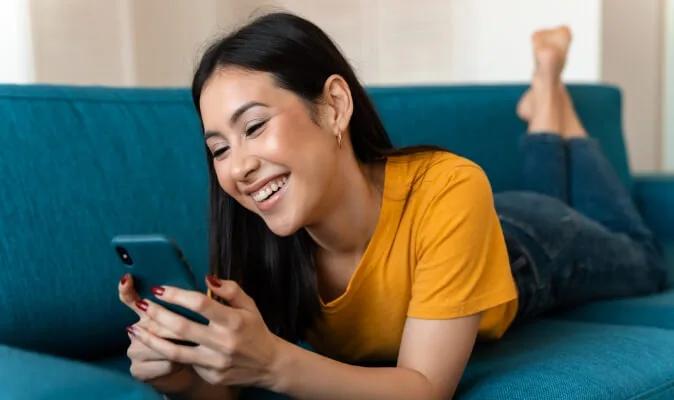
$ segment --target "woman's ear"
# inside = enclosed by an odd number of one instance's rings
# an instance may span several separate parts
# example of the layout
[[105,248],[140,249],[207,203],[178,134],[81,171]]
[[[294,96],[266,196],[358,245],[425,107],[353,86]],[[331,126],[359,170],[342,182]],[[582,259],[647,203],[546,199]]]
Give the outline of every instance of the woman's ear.
[[347,129],[349,125],[353,110],[353,106],[350,88],[344,79],[338,75],[331,75],[326,81],[324,87],[324,103],[327,108],[326,120],[327,126],[335,135],[343,134]]

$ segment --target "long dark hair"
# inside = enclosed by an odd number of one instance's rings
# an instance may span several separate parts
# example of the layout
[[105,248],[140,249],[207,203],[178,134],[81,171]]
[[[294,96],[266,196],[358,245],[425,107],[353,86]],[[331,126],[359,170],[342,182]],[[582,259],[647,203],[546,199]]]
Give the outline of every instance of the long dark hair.
[[[310,104],[314,104],[322,94],[327,78],[335,73],[343,77],[351,90],[353,109],[350,125],[350,137],[357,160],[365,164],[380,160],[395,154],[408,153],[429,149],[425,147],[398,149],[394,147],[369,97],[349,64],[329,37],[313,23],[290,13],[278,12],[262,16],[212,44],[203,55],[193,78],[192,93],[194,104],[200,116],[200,97],[204,86],[216,70],[229,66],[270,73],[279,87],[292,91]],[[216,176],[211,153],[207,151],[210,182],[210,271],[220,277],[237,281],[246,293],[254,299],[267,325],[272,332],[291,342],[301,340],[320,312],[320,304],[315,277],[315,267],[313,259],[314,243],[304,228],[287,237],[279,237],[269,230],[262,218],[246,209],[221,189]]]

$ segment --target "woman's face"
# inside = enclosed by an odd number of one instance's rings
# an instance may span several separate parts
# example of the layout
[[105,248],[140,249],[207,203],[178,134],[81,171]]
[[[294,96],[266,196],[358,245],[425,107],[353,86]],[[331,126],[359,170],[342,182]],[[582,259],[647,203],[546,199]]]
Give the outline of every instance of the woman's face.
[[337,133],[348,125],[348,118],[344,124],[339,97],[317,107],[317,114],[314,119],[306,102],[292,92],[279,88],[269,73],[245,71],[231,68],[218,71],[209,79],[202,92],[200,105],[207,147],[213,156],[214,167],[220,186],[241,205],[261,216],[275,235],[287,236],[301,228],[317,222],[323,209],[328,206],[335,188],[330,188],[337,170],[340,149],[337,142]]

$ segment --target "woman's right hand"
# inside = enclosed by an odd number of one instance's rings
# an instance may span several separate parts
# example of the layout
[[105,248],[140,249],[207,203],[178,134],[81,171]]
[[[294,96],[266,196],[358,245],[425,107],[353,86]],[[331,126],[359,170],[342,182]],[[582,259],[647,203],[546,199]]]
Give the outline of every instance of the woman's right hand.
[[[166,394],[181,394],[191,391],[201,379],[196,374],[191,366],[177,364],[168,360],[160,354],[146,346],[138,340],[134,339],[133,335],[129,335],[131,343],[126,353],[131,361],[130,373],[133,377],[150,385],[160,392]],[[119,286],[119,297],[121,301],[135,312],[141,318],[137,325],[161,337],[173,339],[179,339],[175,334],[161,327],[153,321],[147,318],[136,306],[139,297],[134,288],[132,275],[127,274],[121,280]]]

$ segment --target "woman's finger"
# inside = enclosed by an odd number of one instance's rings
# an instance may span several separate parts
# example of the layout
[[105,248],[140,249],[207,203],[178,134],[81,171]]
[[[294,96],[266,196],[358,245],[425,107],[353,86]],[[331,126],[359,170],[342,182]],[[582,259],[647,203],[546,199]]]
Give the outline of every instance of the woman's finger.
[[154,335],[139,326],[131,326],[130,331],[134,338],[140,341],[148,347],[161,354],[168,360],[181,364],[190,364],[208,368],[225,369],[228,365],[227,360],[221,355],[202,346],[196,346],[194,347],[177,345]]
[[143,316],[140,310],[137,308],[136,303],[139,299],[139,297],[134,287],[133,279],[132,275],[127,273],[121,279],[118,286],[119,296],[120,301],[133,310],[137,314],[141,317]]
[[137,339],[130,333],[131,341],[131,345],[127,349],[127,354],[128,358],[135,362],[161,361],[165,361],[166,357],[162,354],[154,350],[147,346],[142,342]]
[[252,312],[258,312],[257,306],[252,298],[246,294],[240,286],[235,281],[229,280],[221,280],[211,275],[207,275],[206,281],[211,292],[224,300],[233,307],[243,309]]
[[137,325],[142,327],[150,332],[156,336],[161,337],[167,339],[172,339],[185,340],[185,339],[161,324],[157,321],[153,320],[146,315],[145,315],[143,319],[136,324]]
[[[170,339],[174,338],[208,346],[212,348],[217,345],[216,341],[217,339],[209,329],[207,325],[192,321],[165,308],[160,305],[149,300],[140,300],[138,306],[147,316],[148,318],[156,323],[157,328],[152,327],[148,329],[141,325],[141,327],[157,336]],[[157,333],[152,330],[160,327],[169,331],[171,336],[165,336]]]
[[[240,323],[240,316],[236,310],[217,301],[200,292],[187,290],[169,286],[164,286],[155,291],[156,296],[163,301],[177,305],[200,314],[210,321],[216,321],[220,324],[225,326],[230,325],[236,325]],[[177,333],[182,334],[179,330]]]
[[168,375],[176,371],[183,366],[180,366],[167,360],[163,360],[159,361],[133,362],[130,368],[131,375],[137,379],[143,381],[147,381]]

